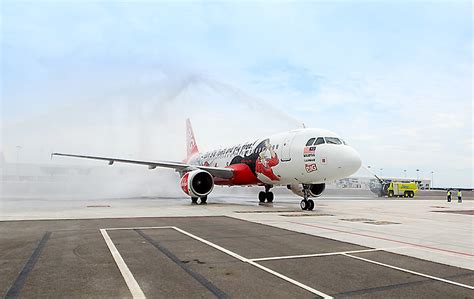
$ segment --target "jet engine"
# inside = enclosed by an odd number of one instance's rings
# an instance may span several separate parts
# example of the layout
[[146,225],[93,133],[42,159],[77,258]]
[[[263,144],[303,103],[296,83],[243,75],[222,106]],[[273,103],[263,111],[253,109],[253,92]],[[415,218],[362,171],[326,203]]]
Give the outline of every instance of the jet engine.
[[184,192],[192,197],[203,197],[208,195],[213,189],[214,185],[214,181],[212,176],[209,172],[202,170],[194,170],[184,174],[181,179],[181,187]]
[[[309,196],[312,197],[316,197],[320,196],[325,189],[325,183],[320,183],[322,184],[311,184],[309,188]],[[304,197],[303,188],[304,187],[300,184],[291,184],[293,185],[288,185],[287,188],[289,189],[295,194],[301,197]]]

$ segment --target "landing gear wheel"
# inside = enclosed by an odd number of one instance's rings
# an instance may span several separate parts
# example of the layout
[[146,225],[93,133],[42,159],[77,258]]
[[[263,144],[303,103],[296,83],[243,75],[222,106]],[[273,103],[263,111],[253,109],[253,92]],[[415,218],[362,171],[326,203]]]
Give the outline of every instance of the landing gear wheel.
[[201,204],[207,204],[207,196],[203,196],[205,197],[201,197]]
[[315,205],[314,201],[310,199],[308,201],[308,206],[307,210],[310,211],[312,211],[314,209]]
[[192,204],[197,204],[198,198],[199,197],[191,197]]
[[271,192],[267,192],[266,194],[266,198],[268,203],[272,203],[274,198],[274,194]]
[[267,193],[263,191],[259,192],[259,201],[260,203],[264,203],[267,196]]
[[300,206],[302,210],[307,210],[309,206],[309,204],[308,200],[304,199],[302,201],[301,199]]

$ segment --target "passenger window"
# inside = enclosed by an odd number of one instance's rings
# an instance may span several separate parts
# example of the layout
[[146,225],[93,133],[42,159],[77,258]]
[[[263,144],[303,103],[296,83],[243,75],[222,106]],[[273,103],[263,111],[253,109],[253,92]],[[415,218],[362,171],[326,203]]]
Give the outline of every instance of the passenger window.
[[324,144],[325,142],[323,138],[321,137],[319,137],[315,140],[317,141],[313,144],[315,145]]
[[311,146],[313,143],[315,139],[316,138],[311,138],[311,140],[310,138],[306,144],[306,146]]
[[338,138],[332,137],[325,137],[327,143],[330,144],[341,144],[341,142]]

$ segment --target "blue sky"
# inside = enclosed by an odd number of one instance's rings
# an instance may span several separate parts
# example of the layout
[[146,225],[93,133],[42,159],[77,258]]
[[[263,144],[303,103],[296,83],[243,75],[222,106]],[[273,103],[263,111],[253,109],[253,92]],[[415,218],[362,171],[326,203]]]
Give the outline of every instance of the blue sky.
[[402,176],[404,168],[414,177],[416,168],[421,169],[421,176],[429,177],[431,171],[435,171],[435,181],[447,186],[473,186],[472,87],[472,3],[459,1],[439,2],[384,1],[378,2],[343,1],[329,2],[314,1],[296,2],[222,2],[108,1],[104,2],[88,1],[2,1],[2,127],[11,126],[64,103],[72,95],[84,93],[85,85],[88,95],[101,95],[141,79],[143,73],[152,78],[161,72],[176,74],[201,74],[235,86],[249,94],[261,98],[309,126],[326,128],[340,133],[360,151],[366,165],[384,169],[383,175]]

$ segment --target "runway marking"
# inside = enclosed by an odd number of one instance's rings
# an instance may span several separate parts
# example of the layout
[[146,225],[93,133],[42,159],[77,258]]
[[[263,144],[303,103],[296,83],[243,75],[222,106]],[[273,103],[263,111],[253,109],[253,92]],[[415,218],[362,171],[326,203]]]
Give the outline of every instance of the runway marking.
[[383,263],[368,259],[348,254],[344,253],[346,254],[342,254],[342,255],[374,264],[386,267],[405,272],[416,275],[425,277],[431,279],[436,280],[450,284],[474,290],[474,286],[467,285],[453,281],[433,276],[418,272],[406,269]]
[[[432,283],[433,281],[429,279],[424,279],[422,280],[405,282],[401,283],[385,285],[353,290],[346,291],[333,295],[338,298],[352,298],[357,296],[362,297],[370,297],[370,294],[379,294],[381,292],[400,289],[401,288],[414,287],[422,285],[426,285]],[[448,278],[456,278],[467,277],[472,275],[472,273],[465,273],[461,274],[445,277]]]
[[43,236],[39,242],[37,246],[28,260],[25,264],[21,271],[18,275],[16,279],[6,294],[4,298],[12,299],[18,297],[22,288],[25,283],[29,273],[30,273],[33,268],[38,260],[52,232],[46,232]]
[[[241,261],[249,264],[275,276],[321,297],[329,299],[333,297],[297,281],[280,273],[270,269],[227,249],[202,238],[192,234],[177,227],[171,226],[162,226],[158,227],[138,227],[116,228],[105,228],[100,230],[122,274],[134,298],[145,298],[145,297],[137,282],[128,268],[106,231],[107,230],[134,230],[157,229],[173,229],[196,240],[225,253]],[[142,297],[139,296],[135,297],[135,291],[138,295],[140,291]]]
[[136,230],[154,229],[172,229],[175,227],[171,226],[157,226],[155,227],[126,227],[110,228],[106,228],[104,229],[109,231],[112,230],[131,230],[138,229]]
[[131,272],[111,239],[106,230],[108,229],[99,229],[114,259],[116,264],[118,267],[134,299],[135,298],[146,298],[142,290]]
[[231,251],[213,243],[183,230],[176,227],[174,229],[188,236],[208,245],[229,255],[246,263],[248,263],[256,267],[269,273],[282,279],[308,291],[324,298],[333,298],[326,294],[308,286],[288,277],[270,269],[259,264],[251,260],[241,256]]
[[[345,254],[356,253],[371,252],[376,251],[387,250],[387,248],[378,248],[376,249],[355,250],[353,251],[331,252],[327,253],[309,254],[299,255],[287,256],[283,256],[271,257],[261,258],[249,259],[254,262],[261,261],[279,260],[286,259],[293,259],[302,258],[317,257],[328,256]],[[390,248],[388,249],[392,249],[394,248]]]
[[445,249],[438,248],[414,243],[386,238],[360,233],[347,231],[333,228],[330,228],[322,226],[312,224],[296,222],[294,221],[286,221],[286,222],[305,226],[314,227],[327,230],[356,235],[371,238],[387,241],[403,244],[412,246],[417,247],[430,249],[436,251],[440,251],[445,252],[472,257],[474,257],[474,254],[472,254]]

